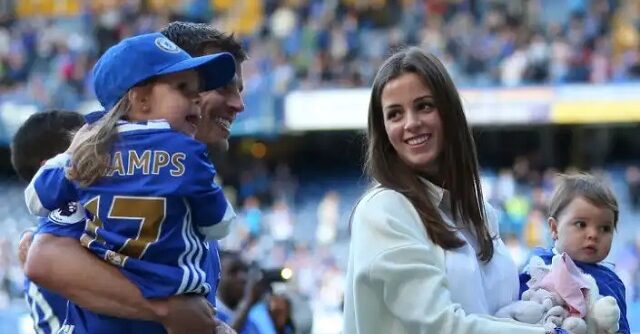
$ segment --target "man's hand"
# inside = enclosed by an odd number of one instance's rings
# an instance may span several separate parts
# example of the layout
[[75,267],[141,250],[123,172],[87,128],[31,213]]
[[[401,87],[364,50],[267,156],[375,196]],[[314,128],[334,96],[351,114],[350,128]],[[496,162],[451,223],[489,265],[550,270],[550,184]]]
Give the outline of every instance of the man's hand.
[[235,318],[233,320],[231,327],[237,331],[242,331],[246,324],[248,317],[248,315],[252,307],[260,301],[269,290],[270,286],[262,277],[262,275],[257,267],[252,267],[248,273],[248,278],[245,287],[244,295],[236,310]]
[[237,334],[237,332],[228,325],[225,323],[219,320],[216,320],[216,334]]
[[216,334],[216,322],[214,319],[215,312],[213,307],[203,296],[191,296],[183,295],[181,296],[174,296],[158,302],[158,312],[159,317],[158,321],[164,326],[168,334]]
[[33,240],[34,233],[33,229],[29,229],[24,231],[19,242],[17,252],[19,261],[22,268],[24,269],[24,265],[25,265],[29,249]]
[[245,287],[245,291],[244,298],[250,307],[258,303],[269,290],[270,286],[262,277],[262,275],[258,268],[253,268],[249,270],[247,283]]

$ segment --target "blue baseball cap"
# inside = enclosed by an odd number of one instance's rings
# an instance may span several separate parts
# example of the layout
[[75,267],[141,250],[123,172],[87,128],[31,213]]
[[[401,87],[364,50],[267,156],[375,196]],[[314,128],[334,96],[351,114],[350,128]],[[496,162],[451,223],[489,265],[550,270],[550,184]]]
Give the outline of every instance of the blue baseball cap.
[[111,47],[102,55],[93,68],[92,74],[95,94],[101,105],[107,110],[111,109],[121,98],[126,92],[137,84],[152,77],[194,69],[199,72],[202,80],[201,89],[207,91],[224,86],[234,77],[236,68],[235,61],[232,55],[226,52],[198,57],[192,57],[170,40],[160,33],[150,33],[124,39],[117,44]]
[[101,111],[94,111],[84,115],[84,117],[85,123],[90,125],[95,123],[98,121],[107,114],[107,111],[103,110],[99,110]]

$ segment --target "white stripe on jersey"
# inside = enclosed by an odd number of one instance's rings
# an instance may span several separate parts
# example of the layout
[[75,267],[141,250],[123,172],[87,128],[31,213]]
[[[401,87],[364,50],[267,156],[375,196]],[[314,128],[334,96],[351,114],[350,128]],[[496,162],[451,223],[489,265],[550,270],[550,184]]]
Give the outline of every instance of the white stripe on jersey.
[[150,120],[143,123],[134,123],[123,121],[119,121],[117,124],[117,129],[119,133],[122,133],[132,131],[143,130],[166,129],[170,129],[169,123],[165,120]]
[[[44,331],[38,326],[40,319],[36,304],[35,303],[32,298],[29,297],[29,295],[28,290],[26,294],[25,293],[25,298],[30,310],[30,314],[33,322],[33,327],[36,333],[39,334],[44,334]],[[31,284],[29,284],[30,288]]]
[[192,250],[192,246],[191,242],[187,236],[187,231],[190,220],[190,209],[187,205],[187,211],[183,220],[182,225],[181,232],[183,240],[185,245],[185,249],[183,253],[179,257],[178,261],[179,267],[183,270],[183,274],[182,281],[180,286],[176,292],[176,294],[184,294],[187,290],[187,286],[189,282],[190,278],[190,269],[185,263],[185,259]]
[[210,288],[205,287],[206,283],[206,274],[201,267],[200,263],[204,254],[204,247],[203,242],[199,239],[194,230],[192,226],[192,222],[190,220],[189,228],[187,231],[188,234],[195,243],[196,249],[195,257],[191,263],[193,264],[197,278],[194,282],[193,289],[196,293],[203,293],[203,288],[208,292]]
[[204,294],[211,292],[211,285],[206,282],[206,273],[201,266],[200,262],[205,255],[206,249],[205,245],[197,235],[193,227],[191,209],[187,200],[183,199],[186,211],[183,221],[181,232],[185,246],[185,250],[179,257],[178,262],[179,266],[183,271],[183,275],[181,284],[175,294],[194,293]]
[[187,221],[185,223],[186,228],[185,233],[186,238],[188,239],[192,246],[192,250],[187,256],[187,265],[190,271],[191,281],[187,289],[188,292],[195,292],[197,287],[199,283],[199,277],[194,264],[194,258],[198,250],[197,247],[197,241],[193,237],[191,233],[192,226],[192,222],[189,205],[187,209],[189,213]]
[[50,329],[50,333],[56,333],[60,327],[60,323],[58,318],[53,314],[53,310],[35,284],[29,281],[29,286],[27,292],[28,297],[27,300],[30,304],[31,312],[32,317],[34,321],[34,327],[38,334],[45,332],[38,326],[40,319],[39,314],[36,309],[39,307],[43,314],[43,318],[47,323]]
[[178,263],[183,271],[183,276],[181,284],[176,293],[177,294],[182,294],[191,292],[196,293],[206,293],[210,291],[210,285],[205,282],[206,274],[200,266],[200,260],[202,259],[204,252],[202,243],[193,230],[191,215],[191,209],[185,198],[184,201],[186,212],[183,222],[182,231],[182,236],[185,246],[185,251],[179,256]]

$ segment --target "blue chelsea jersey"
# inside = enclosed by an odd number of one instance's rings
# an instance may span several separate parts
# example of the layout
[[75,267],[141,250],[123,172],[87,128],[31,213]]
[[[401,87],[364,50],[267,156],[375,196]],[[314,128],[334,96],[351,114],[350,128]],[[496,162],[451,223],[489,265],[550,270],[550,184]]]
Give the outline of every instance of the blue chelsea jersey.
[[105,260],[122,268],[125,275],[138,285],[145,297],[150,298],[189,293],[208,294],[212,288],[206,279],[210,259],[205,255],[209,250],[208,240],[215,240],[226,236],[235,214],[219,186],[214,183],[215,171],[207,156],[206,146],[183,134],[171,129],[166,121],[152,121],[137,123],[120,121],[117,127],[119,135],[111,155],[111,167],[106,176],[87,187],[81,187],[65,178],[65,169],[69,164],[70,156],[63,154],[48,161],[39,171],[25,191],[27,206],[32,213],[42,216],[77,199],[86,210],[89,218],[80,240],[83,245]]
[[[24,292],[26,301],[28,305],[36,333],[51,334],[57,333],[66,317],[68,301],[63,297],[47,289],[43,288],[26,278],[24,279]],[[40,218],[36,234],[45,233],[78,239],[82,233],[82,229],[86,219],[84,210],[75,203],[69,204],[51,212],[47,218]]]

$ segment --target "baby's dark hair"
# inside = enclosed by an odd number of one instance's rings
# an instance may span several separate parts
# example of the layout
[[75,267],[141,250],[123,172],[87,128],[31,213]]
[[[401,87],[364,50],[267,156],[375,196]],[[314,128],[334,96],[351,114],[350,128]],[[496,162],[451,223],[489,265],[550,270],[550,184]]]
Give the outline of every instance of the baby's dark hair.
[[82,115],[76,112],[60,110],[50,110],[43,112],[39,112],[32,115],[22,124],[12,139],[11,148],[11,160],[13,167],[20,178],[26,181],[30,181],[36,173],[43,162],[66,150],[69,146],[74,132],[84,125],[85,121]]
[[570,203],[574,199],[578,197],[583,197],[598,207],[609,209],[614,213],[614,228],[617,226],[619,211],[617,200],[610,188],[597,178],[589,174],[583,173],[578,174],[564,175],[559,175],[559,182],[551,197],[549,204],[549,217],[557,218]]

